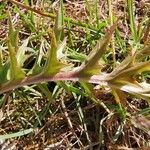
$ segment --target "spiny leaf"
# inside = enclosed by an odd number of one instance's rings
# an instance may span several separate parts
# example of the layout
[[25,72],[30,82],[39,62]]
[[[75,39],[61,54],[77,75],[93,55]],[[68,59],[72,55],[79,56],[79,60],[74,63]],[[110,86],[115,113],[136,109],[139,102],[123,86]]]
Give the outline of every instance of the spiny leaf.
[[25,77],[25,73],[21,70],[21,68],[18,64],[17,62],[16,53],[14,48],[11,44],[10,40],[8,38],[8,47],[10,58],[10,79],[13,80],[21,79]]
[[134,84],[130,82],[125,82],[127,83],[121,82],[119,83],[111,84],[110,86],[120,90],[123,91],[127,92],[131,94],[144,99],[150,101],[150,84],[144,83],[144,82],[142,83]]
[[120,104],[121,101],[119,96],[116,91],[118,91],[114,89],[116,88],[112,88],[112,92],[114,96],[117,103]]
[[[119,68],[117,73],[116,71],[115,74],[110,74],[108,82],[111,87],[114,88],[124,91],[139,97],[143,98],[147,100],[150,99],[150,84],[138,83],[135,79],[134,77],[135,75],[145,71],[149,71],[150,69],[150,61],[146,61],[148,62],[143,62],[134,64],[134,66],[130,66],[122,67],[121,71]],[[125,61],[125,63],[127,59],[128,60],[127,58]],[[119,74],[119,69],[120,71],[120,73]],[[129,63],[131,62],[130,60]]]
[[[150,50],[150,46],[145,47],[142,51],[137,52],[132,56],[129,55],[122,63],[118,66],[108,75],[106,80],[113,80],[117,79],[119,82],[119,79],[123,78],[124,80],[129,81],[129,80],[134,82],[132,76],[136,75],[137,74],[145,71],[149,71],[150,70],[149,65],[150,67],[150,63],[148,60],[147,62],[135,63],[137,58],[138,59],[145,57],[143,56],[148,56]],[[134,60],[134,64],[133,62]]]
[[134,65],[135,66],[131,67],[130,68],[120,72],[119,74],[119,71],[117,76],[116,74],[116,77],[112,80],[116,80],[115,79],[119,81],[119,79],[124,79],[124,80],[129,78],[142,72],[149,71],[150,69],[150,61],[146,61],[148,62],[143,62],[134,64]]
[[55,35],[53,31],[51,31],[50,33],[49,31],[50,38],[51,36],[51,47],[48,51],[48,58],[46,63],[42,74],[47,75],[54,75],[60,71],[60,69],[62,69],[65,65],[62,63],[58,61],[57,57],[57,53],[58,47]]
[[129,55],[126,59],[117,66],[107,77],[107,80],[110,80],[118,76],[119,73],[125,70],[130,67],[132,63],[133,57]]
[[131,75],[134,75],[139,74],[143,72],[150,71],[150,61],[148,61],[144,62],[138,63],[129,69],[124,72],[126,72]]
[[130,93],[132,92],[140,94],[149,94],[150,96],[150,84],[149,84],[145,82],[141,82],[143,83],[139,83],[135,85],[136,84],[130,84],[122,86],[122,90],[126,91]]
[[8,11],[8,17],[9,27],[8,42],[8,48],[10,59],[10,80],[14,80],[21,79],[25,77],[25,73],[22,71],[20,66],[17,61],[16,54],[16,53],[18,50],[18,35],[19,31],[16,31],[13,26],[12,23],[12,19],[10,14]]
[[15,32],[13,31],[15,30],[13,26],[12,19],[10,12],[8,10],[7,14],[8,12],[8,19],[9,29],[9,33]]
[[[133,67],[133,63],[134,59],[137,59],[138,60],[144,57],[149,56],[150,52],[150,45],[148,46],[146,46],[143,50],[136,52],[133,56],[129,55],[123,62],[112,71],[108,77],[109,78],[114,78],[115,76],[119,77],[117,76],[124,71],[127,71],[129,68],[134,67],[129,71],[136,69],[134,70],[139,69],[139,71],[138,72],[142,72],[142,70],[145,71],[148,69],[149,70],[149,67],[147,67],[147,69],[143,68],[143,64],[145,66],[146,64],[146,66],[150,63],[146,62],[138,64],[135,64]],[[137,74],[137,72],[134,72],[133,70],[133,73]]]
[[11,45],[14,47],[15,51],[19,50],[18,49],[18,38],[19,30],[15,30],[13,26],[12,20],[10,12],[8,12],[8,19],[9,29],[9,33],[8,34]]
[[100,73],[101,65],[98,64],[98,62],[99,60],[106,51],[107,45],[108,45],[112,35],[116,27],[116,24],[115,24],[112,26],[111,27],[108,33],[106,33],[105,37],[98,42],[97,44],[88,56],[86,61],[82,64],[79,71],[79,75],[82,76],[89,76],[89,77],[94,74],[98,74]]

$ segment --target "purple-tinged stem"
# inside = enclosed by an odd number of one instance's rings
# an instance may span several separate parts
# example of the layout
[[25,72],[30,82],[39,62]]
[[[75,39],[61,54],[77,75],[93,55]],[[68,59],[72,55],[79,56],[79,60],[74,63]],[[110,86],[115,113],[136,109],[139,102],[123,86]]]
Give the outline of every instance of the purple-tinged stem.
[[107,85],[107,82],[105,81],[107,74],[95,75],[93,75],[93,76],[89,78],[85,77],[79,77],[77,76],[77,72],[73,71],[69,71],[71,72],[62,72],[55,74],[57,75],[51,76],[44,76],[40,74],[41,75],[29,76],[21,80],[17,81],[8,81],[6,84],[0,85],[0,94],[10,91],[23,86],[28,85],[44,82],[53,81],[74,81],[74,82],[78,81],[82,81],[96,84]]

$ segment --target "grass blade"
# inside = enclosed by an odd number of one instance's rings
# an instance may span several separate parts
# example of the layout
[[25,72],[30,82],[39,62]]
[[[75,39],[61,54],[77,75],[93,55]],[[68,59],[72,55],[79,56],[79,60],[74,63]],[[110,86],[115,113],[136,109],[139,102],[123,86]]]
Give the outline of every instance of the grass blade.
[[4,135],[0,135],[0,140],[5,140],[11,138],[19,137],[25,135],[26,135],[34,131],[34,129],[32,128],[24,130],[18,132]]
[[130,25],[132,36],[132,37],[136,43],[138,39],[137,35],[137,31],[135,23],[134,11],[132,10],[134,10],[133,5],[133,0],[127,0],[128,13],[129,13]]

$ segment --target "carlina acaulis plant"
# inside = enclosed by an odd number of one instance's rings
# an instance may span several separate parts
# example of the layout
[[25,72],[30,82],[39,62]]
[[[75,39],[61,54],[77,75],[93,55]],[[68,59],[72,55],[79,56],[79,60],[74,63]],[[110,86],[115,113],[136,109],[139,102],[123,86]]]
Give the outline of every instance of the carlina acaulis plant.
[[150,70],[150,62],[149,27],[150,21],[147,10],[148,5],[146,0],[140,1],[126,0],[113,0],[101,1],[97,0],[67,1],[59,0],[55,1],[43,0],[19,0],[3,0],[0,3],[0,123],[0,148],[2,143],[8,146],[1,149],[7,149],[10,145],[17,146],[13,149],[27,149],[31,146],[35,149],[40,146],[40,149],[74,149],[131,149],[142,148],[150,145],[148,138],[149,134],[150,90],[149,76]]
[[66,45],[66,38],[60,43],[60,36],[62,29],[62,21],[57,21],[58,19],[61,20],[61,10],[57,13],[55,28],[53,29],[48,29],[47,33],[51,39],[49,48],[46,55],[41,57],[46,57],[45,65],[40,66],[39,58],[37,57],[34,65],[31,70],[25,71],[21,63],[20,62],[19,53],[22,53],[22,58],[26,51],[20,52],[20,48],[18,44],[18,36],[19,30],[13,28],[12,21],[10,13],[8,11],[8,17],[9,31],[7,39],[7,43],[9,54],[9,60],[4,63],[3,64],[2,53],[0,59],[1,64],[0,65],[0,95],[11,90],[27,85],[45,82],[52,81],[68,81],[66,80],[75,81],[82,81],[95,84],[107,86],[114,91],[115,89],[123,91],[149,99],[150,95],[150,87],[148,83],[139,83],[135,80],[135,76],[143,72],[149,71],[150,65],[150,61],[140,62],[138,60],[139,57],[144,57],[148,55],[150,46],[149,45],[145,47],[140,51],[128,56],[110,73],[101,72],[102,66],[99,62],[101,58],[106,52],[110,42],[112,36],[114,32],[117,27],[117,20],[109,29],[106,33],[104,37],[98,40],[96,45],[87,57],[87,59],[78,67],[73,67],[69,70],[65,71],[68,66],[69,65],[65,63],[61,61],[63,60],[57,58],[57,52],[64,49]]

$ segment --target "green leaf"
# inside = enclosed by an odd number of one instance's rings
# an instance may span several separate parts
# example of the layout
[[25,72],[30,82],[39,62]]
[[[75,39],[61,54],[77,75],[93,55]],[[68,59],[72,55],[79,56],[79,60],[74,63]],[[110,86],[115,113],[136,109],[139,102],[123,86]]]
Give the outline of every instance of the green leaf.
[[136,63],[135,65],[124,72],[125,74],[128,73],[130,75],[134,75],[139,74],[143,72],[150,71],[150,61],[145,61],[147,62]]
[[150,71],[150,61],[142,62],[138,63],[134,62],[135,58],[138,57],[136,58],[142,57],[148,53],[149,53],[149,47],[147,47],[142,50],[142,51],[136,53],[132,56],[128,56],[115,70],[106,77],[106,79],[108,82],[109,86],[113,89],[113,88],[121,90],[127,92],[136,96],[142,98],[146,100],[150,100],[150,84],[144,83],[138,83],[136,80],[135,75],[139,74],[143,72]]
[[44,95],[46,95],[50,102],[51,101],[52,102],[54,100],[52,96],[52,94],[49,90],[46,84],[44,82],[43,84],[39,83],[38,85],[37,83],[37,86],[41,91]]
[[34,23],[32,22],[32,18],[30,18],[29,14],[25,14],[17,7],[15,7],[15,10],[17,14],[18,12],[23,23],[26,27],[27,28],[28,28],[32,33],[37,31],[36,30]]
[[17,52],[19,48],[18,47],[18,36],[19,30],[15,30],[13,26],[12,21],[11,15],[8,11],[8,16],[9,28],[9,32],[7,41],[8,43],[8,48],[10,59],[10,80],[16,80],[21,79],[25,77],[25,73],[22,70],[20,66],[17,61],[16,55],[16,51]]
[[86,61],[83,63],[82,64],[78,73],[79,73],[80,76],[89,76],[89,77],[94,74],[98,74],[100,73],[101,65],[98,64],[98,62],[99,60],[106,51],[107,45],[108,45],[112,35],[116,27],[116,24],[114,24],[106,34],[104,38],[98,41],[98,42],[94,48],[91,52],[87,57]]
[[[139,83],[136,81],[134,77],[135,75],[145,71],[149,71],[150,69],[150,61],[146,61],[148,62],[143,62],[134,64],[134,66],[130,66],[122,67],[122,69],[118,70],[118,72],[116,72],[115,72],[108,77],[109,80],[108,81],[109,86],[113,89],[113,88],[118,89],[122,91],[124,91],[146,100],[150,100],[150,84],[144,83],[146,82]],[[124,60],[126,61],[129,59]],[[131,62],[130,60],[129,63]],[[119,70],[120,72],[119,74]]]
[[27,59],[27,55],[26,57],[25,53],[28,48],[27,47],[28,41],[29,43],[29,38],[28,38],[24,40],[21,46],[20,46],[18,51],[17,52],[17,56],[16,56],[18,64],[21,66],[23,66],[24,61]]
[[42,49],[44,41],[41,41],[40,50],[39,48],[38,54],[36,58],[36,60],[33,67],[28,73],[28,75],[36,75],[42,72],[43,68],[40,64],[41,64],[42,59],[44,55],[43,48]]
[[23,130],[18,132],[4,135],[0,135],[0,140],[5,140],[11,138],[19,137],[30,133],[34,131],[35,130],[31,128],[29,129]]
[[8,80],[7,79],[7,75],[10,67],[10,63],[6,63],[1,67],[0,68],[0,85],[7,82]]
[[133,56],[129,55],[129,56],[125,58],[125,60],[118,65],[112,72],[108,75],[106,80],[108,81],[111,80],[117,80],[119,83],[120,79],[122,79],[127,81],[129,80],[133,81],[133,76],[142,72],[149,71],[150,69],[150,61],[143,62],[137,63],[135,62],[138,61],[145,56],[149,56],[149,54],[150,46],[148,46],[143,49],[143,50],[136,52]]
[[81,82],[80,81],[81,86],[82,86],[89,97],[94,97],[93,90],[94,92],[93,88],[94,89],[93,85],[89,83]]
[[9,31],[8,35],[9,37],[10,42],[12,46],[12,48],[13,46],[16,52],[17,52],[18,48],[18,43],[19,39],[18,38],[19,30],[15,30],[13,26],[12,20],[10,12],[8,12],[8,17]]
[[127,92],[138,97],[139,98],[144,98],[142,99],[146,100],[150,101],[150,84],[148,84],[144,82],[136,84],[133,84],[133,83],[126,81],[128,82],[121,82],[121,81],[117,83],[112,83],[109,85],[113,88],[119,89],[119,90]]
[[60,69],[62,69],[65,65],[62,63],[58,61],[57,56],[58,47],[55,35],[53,31],[50,31],[49,34],[51,38],[51,47],[48,51],[48,56],[44,69],[42,74],[47,76],[48,75],[54,75],[60,71]]
[[25,74],[22,70],[17,61],[15,49],[14,48],[11,44],[10,40],[8,38],[8,47],[10,59],[10,79],[13,80],[21,79],[25,77]]
[[146,61],[148,62],[143,62],[134,64],[134,66],[127,69],[125,69],[121,71],[120,70],[120,74],[119,71],[117,75],[116,73],[116,76],[111,80],[117,80],[118,83],[120,80],[130,80],[128,79],[133,77],[133,76],[146,71],[150,71],[150,61]]
[[66,58],[66,56],[63,52],[66,46],[67,38],[63,38],[65,39],[58,45],[57,56],[58,59]]
[[30,75],[36,75],[42,72],[43,68],[44,67],[41,67],[39,63],[35,63],[35,64],[31,70],[29,71],[28,75],[32,74]]
[[64,22],[64,12],[63,5],[63,1],[61,0],[60,2],[60,6],[57,13],[55,25],[54,31],[55,31],[56,40],[59,41],[60,41],[62,35],[62,31]]
[[132,65],[133,57],[129,55],[126,59],[122,62],[108,75],[106,80],[111,80],[117,77],[119,76],[117,75],[127,69]]
[[71,59],[71,61],[78,62],[84,62],[86,59],[86,55],[82,53],[76,52],[75,50],[68,48],[68,53],[67,54],[69,59]]
[[135,23],[135,18],[133,5],[133,3],[134,5],[133,0],[127,0],[128,14],[129,12],[130,26],[132,35],[132,39],[133,38],[136,43],[138,39],[136,24]]

